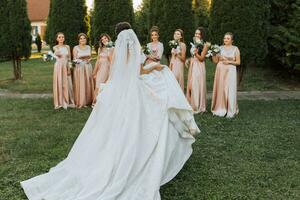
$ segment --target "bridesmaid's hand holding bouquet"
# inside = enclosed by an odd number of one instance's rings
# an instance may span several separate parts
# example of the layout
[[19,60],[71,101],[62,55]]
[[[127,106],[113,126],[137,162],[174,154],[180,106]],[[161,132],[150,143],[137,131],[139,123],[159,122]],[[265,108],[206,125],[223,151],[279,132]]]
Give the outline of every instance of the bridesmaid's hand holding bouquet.
[[208,58],[214,56],[215,56],[220,53],[221,50],[219,45],[213,44],[215,45],[210,45],[208,52],[206,56]]
[[142,51],[146,56],[150,56],[151,55],[151,51],[149,47],[146,45],[142,47]]
[[173,48],[175,51],[179,46],[179,42],[176,40],[171,40],[170,42],[169,40],[169,45],[173,52]]

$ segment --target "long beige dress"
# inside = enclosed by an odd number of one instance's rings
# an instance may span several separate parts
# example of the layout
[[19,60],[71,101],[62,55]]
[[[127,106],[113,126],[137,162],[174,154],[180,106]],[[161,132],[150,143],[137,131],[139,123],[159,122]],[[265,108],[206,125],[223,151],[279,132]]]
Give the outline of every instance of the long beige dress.
[[96,64],[97,66],[98,64],[98,69],[96,77],[96,81],[95,88],[99,90],[101,86],[101,84],[106,83],[109,77],[111,71],[110,66],[110,61],[109,57],[110,57],[113,50],[112,48],[103,48],[102,50],[98,52],[98,58]]
[[54,65],[53,80],[53,97],[55,110],[56,109],[62,108],[67,109],[67,107],[74,107],[74,103],[73,88],[71,78],[71,76],[68,76],[68,61],[70,56],[69,53],[69,48],[66,46],[57,46],[53,49],[55,49],[54,54],[58,56]]
[[[225,117],[231,118],[238,114],[237,93],[237,71],[235,65],[227,65],[223,64],[222,59],[220,59],[217,65],[214,82],[211,110],[213,114],[222,117],[227,116]],[[221,57],[225,57],[230,60],[235,60],[236,56],[240,54],[239,50],[236,46],[232,46],[230,49],[226,49],[224,46],[221,46],[221,50],[220,54]]]
[[195,113],[205,112],[206,110],[206,73],[205,62],[201,62],[197,57],[192,57],[191,60],[188,77],[187,88],[186,95],[187,99],[189,102]]
[[[170,62],[170,68],[179,84],[182,89],[183,92],[184,90],[184,67],[185,63],[181,60],[177,57],[179,56],[172,55]],[[180,43],[180,47],[179,47],[176,49],[172,49],[172,51],[182,52],[186,52],[186,45],[184,43]]]
[[77,108],[85,107],[86,106],[91,105],[94,97],[94,87],[92,73],[92,67],[91,63],[88,62],[86,58],[91,57],[91,47],[87,45],[82,50],[79,46],[75,46],[73,51],[74,53],[74,59],[75,59],[79,62],[76,66],[74,70],[74,82],[75,104]]

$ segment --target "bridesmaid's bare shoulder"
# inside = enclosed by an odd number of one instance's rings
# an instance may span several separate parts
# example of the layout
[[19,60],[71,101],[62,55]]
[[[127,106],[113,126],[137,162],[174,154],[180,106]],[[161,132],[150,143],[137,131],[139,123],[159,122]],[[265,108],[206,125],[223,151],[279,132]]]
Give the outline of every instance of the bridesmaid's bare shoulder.
[[186,47],[186,44],[184,42],[180,42],[180,46],[185,47]]
[[70,46],[68,45],[64,45],[69,49],[70,49]]
[[237,46],[233,45],[233,46],[236,50],[240,50],[239,49]]
[[57,45],[53,46],[53,50],[56,51],[59,47],[60,46]]

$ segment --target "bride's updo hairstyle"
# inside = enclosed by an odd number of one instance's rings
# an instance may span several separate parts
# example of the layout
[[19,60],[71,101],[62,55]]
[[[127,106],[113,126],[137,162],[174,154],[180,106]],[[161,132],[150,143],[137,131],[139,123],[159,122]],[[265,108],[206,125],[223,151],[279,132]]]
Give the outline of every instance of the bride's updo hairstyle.
[[130,23],[126,22],[121,22],[117,24],[115,28],[116,35],[118,35],[121,31],[131,29],[133,28],[131,27]]

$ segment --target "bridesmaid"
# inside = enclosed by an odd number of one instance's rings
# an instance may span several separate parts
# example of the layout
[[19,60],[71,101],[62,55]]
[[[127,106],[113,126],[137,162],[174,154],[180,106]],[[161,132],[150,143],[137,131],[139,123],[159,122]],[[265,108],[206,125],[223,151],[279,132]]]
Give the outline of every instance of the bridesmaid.
[[183,30],[179,29],[176,29],[174,33],[174,40],[179,41],[179,45],[176,49],[172,48],[171,53],[170,68],[175,76],[180,85],[180,86],[182,89],[183,92],[184,90],[184,68],[186,56],[186,46],[184,42],[184,35]]
[[[208,49],[208,45],[204,45],[203,50],[202,48],[200,53],[198,49],[194,48],[190,49],[193,56],[191,59],[190,66],[188,74],[188,78],[186,95],[189,102],[195,113],[205,112],[206,110],[206,77],[205,60]],[[194,39],[194,41],[198,41],[202,40],[204,43],[204,29],[203,27],[199,27],[195,32]]]
[[159,28],[156,26],[154,26],[150,29],[151,43],[148,43],[147,46],[151,51],[151,53],[150,55],[146,55],[147,59],[146,60],[146,64],[148,64],[152,62],[156,62],[160,63],[161,59],[163,54],[164,48],[163,44],[159,41]]
[[214,85],[213,89],[212,102],[211,110],[213,114],[222,117],[227,116],[225,117],[231,118],[238,114],[237,95],[237,73],[236,66],[240,65],[240,53],[239,48],[233,45],[233,34],[229,32],[224,35],[224,44],[221,48],[220,54],[213,56],[213,62],[217,64],[215,75]]
[[93,71],[91,63],[90,64],[92,52],[91,48],[87,43],[87,35],[83,33],[78,34],[79,45],[75,46],[73,50],[73,58],[75,59],[76,65],[74,71],[75,99],[75,104],[77,108],[79,108],[87,106],[92,104],[94,96],[94,90],[92,72]]
[[110,71],[111,71],[110,67],[113,53],[113,48],[108,48],[107,46],[110,41],[111,43],[111,37],[107,34],[101,34],[100,38],[97,61],[95,65],[95,67],[93,71],[93,79],[94,77],[96,83],[95,86],[93,105],[96,103],[96,98],[100,90],[101,84],[106,83],[110,75]]
[[71,71],[68,64],[70,61],[71,57],[70,48],[69,46],[64,44],[65,40],[65,38],[64,33],[60,32],[56,34],[56,46],[53,47],[54,53],[57,58],[54,66],[53,81],[53,90],[54,108],[57,109],[62,108],[67,109],[67,107],[74,107],[74,99],[73,95],[72,82],[67,81],[70,79]]

